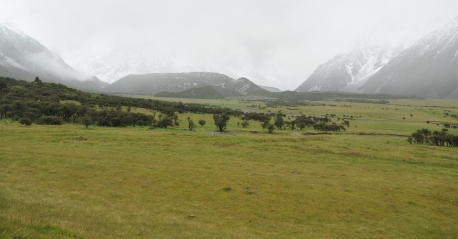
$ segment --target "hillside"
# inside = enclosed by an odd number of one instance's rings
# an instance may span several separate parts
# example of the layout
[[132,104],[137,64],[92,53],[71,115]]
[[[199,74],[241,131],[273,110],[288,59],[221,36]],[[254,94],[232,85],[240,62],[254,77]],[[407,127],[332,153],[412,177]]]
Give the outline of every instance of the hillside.
[[383,45],[377,44],[370,44],[363,42],[361,42],[349,52],[345,54],[339,54],[332,59],[318,67],[296,90],[298,92],[321,91],[338,91],[355,92],[358,87],[362,85],[388,62],[400,52],[402,48],[394,48],[387,44]]
[[456,19],[439,29],[429,34],[407,49],[387,64],[365,84],[359,88],[360,91],[366,93],[377,93],[396,94],[413,95],[428,98],[458,98],[458,59],[458,17]]
[[321,65],[295,90],[299,92],[320,91],[335,91],[356,92],[368,94],[385,94],[413,96],[427,98],[458,98],[458,17],[456,19],[411,44],[406,48],[402,45],[393,48],[388,45],[370,45],[362,43],[347,54],[341,54]]
[[161,92],[155,95],[155,97],[162,97],[181,98],[186,98],[207,99],[223,99],[224,97],[217,91],[212,87],[210,86],[202,86],[204,87],[200,87],[188,89],[184,91],[178,92]]
[[104,88],[109,92],[132,94],[143,94],[154,95],[160,92],[179,92],[193,88],[207,86],[211,86],[223,96],[228,97],[251,95],[267,96],[271,93],[261,88],[246,78],[241,78],[236,80],[222,74],[205,72],[192,72],[190,73],[157,73],[138,75],[130,75],[123,78]]
[[6,23],[0,23],[0,76],[10,77],[29,81],[33,81],[38,76],[43,82],[51,82],[63,84],[70,87],[88,91],[101,91],[104,86],[109,85],[101,81],[95,77],[87,75],[77,71],[71,67],[57,54],[48,49],[36,40],[22,32],[18,29]]

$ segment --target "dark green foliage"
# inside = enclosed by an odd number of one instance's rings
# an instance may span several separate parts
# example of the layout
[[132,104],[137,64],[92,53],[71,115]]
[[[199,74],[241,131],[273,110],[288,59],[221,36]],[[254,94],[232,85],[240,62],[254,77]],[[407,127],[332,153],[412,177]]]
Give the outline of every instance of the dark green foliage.
[[267,127],[269,133],[272,134],[275,128],[276,127],[272,124],[268,124]]
[[282,111],[279,111],[275,118],[275,120],[274,124],[277,128],[277,129],[281,130],[285,124],[284,119],[283,121],[283,117],[284,115],[280,112]]
[[201,125],[203,127],[206,123],[206,121],[202,119],[198,121],[199,125]]
[[171,117],[167,116],[166,117],[162,117],[159,121],[156,122],[156,127],[162,128],[166,128],[170,126],[173,126],[174,124],[174,123]]
[[313,125],[313,127],[315,130],[324,131],[337,131],[344,130],[345,132],[345,127],[342,125],[338,125],[335,123],[329,124],[323,123],[325,122],[321,122]]
[[228,120],[229,122],[230,116],[226,114],[216,114],[214,115],[213,116],[214,122],[217,127],[221,133],[222,132],[223,132],[226,127]]
[[312,117],[308,117],[304,115],[300,115],[302,116],[296,117],[295,123],[296,121],[296,126],[301,130],[302,130],[306,127],[310,127],[314,125],[312,124],[315,124],[315,122]]
[[243,128],[247,128],[249,126],[249,122],[250,121],[246,120],[241,123],[241,124]]
[[23,125],[28,126],[32,125],[32,121],[30,119],[26,118],[20,118],[19,121],[19,123]]
[[270,123],[270,121],[268,120],[266,121],[264,121],[261,125],[262,128],[265,129],[267,128]]
[[57,116],[42,116],[38,119],[37,124],[50,125],[62,125],[63,123],[63,119]]
[[252,112],[248,112],[244,114],[244,119],[247,120],[253,120],[261,122],[270,121],[271,117],[271,115],[270,114],[260,113]]
[[8,87],[6,83],[2,82],[0,82],[0,91],[4,89],[8,89]]
[[189,117],[187,118],[188,124],[188,129],[191,131],[193,131],[196,125],[195,124],[191,118]]
[[456,135],[448,134],[448,129],[443,129],[441,132],[437,131],[431,132],[430,130],[426,129],[420,129],[410,135],[407,140],[410,144],[414,143],[415,144],[427,144],[432,145],[439,146],[458,147],[458,135]]
[[[159,127],[178,125],[178,117],[175,112],[183,113],[187,112],[198,113],[223,114],[237,116],[241,116],[243,112],[225,108],[196,104],[187,104],[146,99],[132,98],[123,97],[100,94],[87,93],[68,88],[60,84],[41,82],[43,83],[34,82],[30,83],[9,78],[0,77],[0,85],[14,86],[16,90],[11,90],[6,89],[0,90],[0,118],[10,118],[14,119],[27,118],[42,124],[57,124],[66,122],[73,123],[77,122],[81,117],[88,116],[99,126],[103,127],[108,126],[114,127],[135,126],[138,121],[143,121],[142,125],[150,125],[158,123]],[[168,117],[161,122],[156,122],[153,116],[139,113],[135,113],[122,111],[122,106],[135,107],[142,108],[156,112],[160,112]],[[69,103],[63,104],[60,102],[65,100],[76,101],[82,104],[80,105]],[[38,119],[43,116],[46,116],[40,120]],[[97,106],[102,110],[96,109]]]
[[81,123],[85,125],[87,129],[89,125],[93,123],[92,117],[91,117],[88,115],[87,115],[82,118],[81,119]]

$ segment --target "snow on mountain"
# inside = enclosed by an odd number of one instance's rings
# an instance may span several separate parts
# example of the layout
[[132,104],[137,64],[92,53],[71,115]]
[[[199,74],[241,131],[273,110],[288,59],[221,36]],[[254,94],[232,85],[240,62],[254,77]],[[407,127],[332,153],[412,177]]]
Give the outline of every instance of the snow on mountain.
[[403,46],[392,47],[391,44],[385,43],[371,43],[362,39],[360,42],[356,43],[352,50],[345,54],[341,54],[336,56],[332,59],[324,64],[320,65],[304,83],[295,90],[299,92],[316,91],[343,91],[354,92],[393,58],[403,50]]
[[60,83],[76,88],[90,90],[100,90],[104,83],[95,78],[76,71],[64,62],[61,57],[48,49],[36,40],[21,31],[10,23],[0,22],[0,75],[21,79],[29,81],[33,81],[37,76],[44,81]]
[[396,94],[413,95],[422,97],[437,98],[456,98],[452,96],[458,87],[458,17],[422,38],[393,59],[363,85],[358,89],[365,93],[379,93]]
[[356,42],[343,54],[338,55],[327,62],[319,66],[308,78],[305,82],[296,89],[296,91],[304,92],[309,91],[338,91],[359,92],[361,86],[365,84],[371,77],[375,75],[387,64],[404,50],[414,44],[420,39],[432,31],[443,25],[449,19],[439,16],[427,16],[419,15],[419,18],[412,18],[402,22],[393,22],[387,21],[365,30],[363,36]]

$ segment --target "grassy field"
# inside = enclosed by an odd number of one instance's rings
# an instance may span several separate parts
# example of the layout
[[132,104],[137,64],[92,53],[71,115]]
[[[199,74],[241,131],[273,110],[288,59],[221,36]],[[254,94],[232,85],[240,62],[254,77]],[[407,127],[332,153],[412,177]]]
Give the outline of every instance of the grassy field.
[[[324,106],[296,107],[292,110],[285,107],[265,109],[274,112],[316,114],[352,115],[351,127],[346,131],[326,135],[302,136],[301,131],[275,130],[274,134],[269,134],[260,127],[260,123],[252,121],[247,129],[237,125],[240,119],[231,119],[226,130],[236,134],[229,136],[214,136],[209,132],[216,131],[211,115],[180,114],[181,125],[175,128],[150,130],[146,127],[106,128],[91,126],[87,129],[81,125],[46,126],[38,125],[26,127],[10,120],[0,120],[0,238],[458,238],[458,149],[454,148],[407,144],[405,137],[418,129],[441,130],[443,123],[458,124],[457,118],[445,117],[443,113],[458,114],[458,101],[422,100],[396,100],[387,105],[323,101]],[[235,99],[227,101],[212,100],[209,104],[246,109],[246,104]],[[188,116],[195,120],[204,119],[208,122],[204,127],[198,126],[194,132],[184,130]],[[458,134],[458,130],[450,129],[451,133]],[[302,131],[317,132],[309,128]],[[144,109],[132,109],[140,112]]]

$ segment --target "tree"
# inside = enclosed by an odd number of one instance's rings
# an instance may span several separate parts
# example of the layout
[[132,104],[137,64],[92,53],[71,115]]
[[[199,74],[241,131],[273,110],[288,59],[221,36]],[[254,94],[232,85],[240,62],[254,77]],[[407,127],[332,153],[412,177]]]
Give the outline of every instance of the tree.
[[249,124],[248,120],[246,120],[241,123],[241,124],[243,128],[245,128],[249,126]]
[[268,124],[267,128],[269,133],[272,134],[275,128],[276,127],[272,124]]
[[191,131],[193,131],[195,127],[195,123],[193,121],[190,117],[187,118],[188,124],[188,129]]
[[202,125],[200,126],[203,127],[206,123],[206,121],[202,119],[198,121],[198,124]]
[[263,129],[266,129],[270,123],[269,122],[267,119],[266,121],[264,121],[261,125]]
[[42,82],[37,76],[34,81],[36,83],[41,84]]
[[281,130],[285,123],[282,116],[280,112],[279,111],[279,115],[278,113],[275,119],[275,122],[274,123],[276,127],[280,130]]
[[229,122],[230,116],[226,114],[214,114],[213,117],[215,124],[218,128],[220,132],[223,132],[226,127],[228,120]]
[[89,125],[93,123],[92,118],[89,116],[87,115],[82,118],[81,119],[81,123],[85,125],[87,129]]

